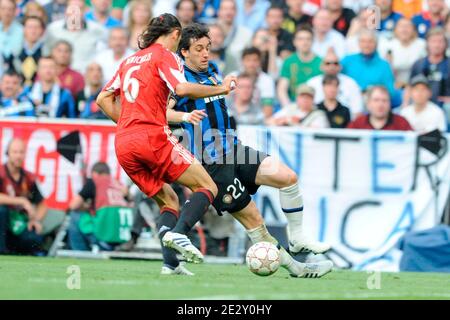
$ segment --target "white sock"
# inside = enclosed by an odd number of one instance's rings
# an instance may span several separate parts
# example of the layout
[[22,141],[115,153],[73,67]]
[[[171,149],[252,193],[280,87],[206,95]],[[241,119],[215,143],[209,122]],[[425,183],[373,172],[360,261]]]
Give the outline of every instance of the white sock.
[[303,197],[300,191],[299,187],[297,183],[293,185],[280,189],[280,203],[283,211],[288,221],[288,225],[289,239],[298,239],[302,237],[303,208]]
[[278,247],[280,251],[280,265],[291,273],[294,274],[298,274],[301,272],[303,264],[295,260],[284,248],[280,246],[277,240],[273,237],[271,235],[264,224],[256,228],[247,230],[246,231],[253,244],[264,241],[272,243]]

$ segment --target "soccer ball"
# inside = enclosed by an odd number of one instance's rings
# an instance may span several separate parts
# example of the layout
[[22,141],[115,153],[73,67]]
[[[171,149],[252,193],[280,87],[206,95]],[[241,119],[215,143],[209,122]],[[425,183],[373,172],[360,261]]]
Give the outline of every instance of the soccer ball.
[[278,248],[273,244],[269,242],[258,242],[249,248],[246,254],[246,262],[248,267],[250,271],[260,276],[267,276],[271,275],[277,271],[280,265],[280,253]]

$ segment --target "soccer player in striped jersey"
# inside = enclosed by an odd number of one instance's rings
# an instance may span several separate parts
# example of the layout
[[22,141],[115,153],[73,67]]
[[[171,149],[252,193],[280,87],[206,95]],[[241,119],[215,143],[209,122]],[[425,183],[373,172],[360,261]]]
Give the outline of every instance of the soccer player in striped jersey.
[[[175,96],[169,101],[167,116],[169,122],[181,123],[184,129],[183,144],[199,159],[218,187],[218,195],[212,203],[219,214],[230,213],[245,227],[250,238],[254,242],[264,241],[277,242],[268,232],[257,208],[250,195],[255,194],[260,185],[267,185],[280,189],[280,201],[287,218],[289,227],[289,248],[292,253],[306,252],[323,253],[331,247],[326,244],[310,240],[302,233],[303,202],[295,173],[284,164],[262,152],[241,144],[234,131],[227,111],[224,96],[219,95],[202,99],[194,99]],[[185,76],[189,82],[216,86],[221,84],[222,80],[216,65],[209,61],[209,51],[211,43],[206,26],[194,24],[183,29],[179,50],[185,62]],[[295,260],[282,248],[282,265],[295,277],[320,276],[330,271],[332,267],[331,261],[315,264],[301,264]]]

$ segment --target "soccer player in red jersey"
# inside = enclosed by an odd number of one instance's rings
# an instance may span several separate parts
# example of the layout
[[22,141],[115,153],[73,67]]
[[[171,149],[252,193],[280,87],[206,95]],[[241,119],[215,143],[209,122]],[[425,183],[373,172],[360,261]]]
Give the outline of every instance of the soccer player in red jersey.
[[[201,253],[185,235],[205,213],[217,194],[217,187],[200,163],[184,148],[172,134],[168,126],[166,116],[166,106],[170,93],[195,99],[227,94],[231,91],[235,77],[226,77],[221,86],[209,86],[186,82],[184,75],[183,63],[175,53],[180,40],[182,27],[176,17],[170,14],[163,14],[152,19],[141,37],[139,45],[142,50],[124,60],[113,79],[109,81],[98,97],[97,102],[102,109],[117,125],[115,144],[116,154],[120,164],[129,176],[143,192],[157,202],[161,210],[159,225],[159,235],[164,245],[177,250],[189,261],[198,263],[204,259]],[[176,182],[189,188],[194,192],[179,212],[178,198],[169,183]],[[164,266],[176,271],[179,263],[173,250],[168,250],[163,247]]]

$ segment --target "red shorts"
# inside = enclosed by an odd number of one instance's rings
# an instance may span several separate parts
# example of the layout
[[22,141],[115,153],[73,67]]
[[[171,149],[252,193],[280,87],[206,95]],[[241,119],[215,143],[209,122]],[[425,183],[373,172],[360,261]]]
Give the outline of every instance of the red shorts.
[[152,197],[161,190],[162,186],[166,183],[171,183],[177,180],[187,169],[193,162],[194,158],[192,154],[184,148],[172,134],[168,127],[147,127],[135,128],[118,132],[115,139],[115,148],[117,157],[120,164],[130,178],[148,197]]

